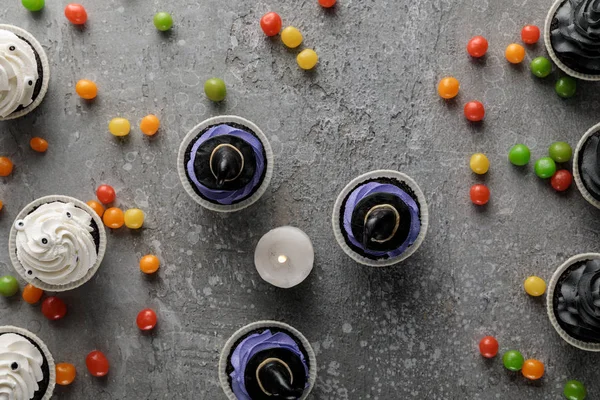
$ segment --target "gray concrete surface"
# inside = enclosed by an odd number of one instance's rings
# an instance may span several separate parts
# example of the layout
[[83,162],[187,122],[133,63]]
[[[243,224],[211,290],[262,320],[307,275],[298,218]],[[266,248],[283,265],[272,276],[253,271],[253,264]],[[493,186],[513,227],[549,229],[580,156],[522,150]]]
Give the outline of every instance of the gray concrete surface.
[[[483,0],[371,1],[341,0],[334,11],[323,11],[315,1],[120,0],[84,2],[91,18],[83,31],[68,24],[61,12],[66,1],[49,1],[44,12],[32,16],[15,0],[0,4],[0,21],[29,29],[45,46],[53,69],[49,93],[39,110],[18,121],[0,123],[0,153],[11,156],[16,165],[13,176],[0,179],[0,198],[6,205],[0,216],[0,273],[13,273],[6,250],[9,228],[17,212],[31,200],[54,192],[92,200],[96,186],[105,182],[117,188],[119,206],[144,208],[148,216],[143,232],[120,230],[109,233],[109,251],[99,272],[86,286],[62,296],[70,306],[67,318],[53,324],[19,298],[0,301],[0,323],[27,327],[45,339],[57,360],[76,364],[79,374],[73,386],[56,389],[56,399],[222,399],[215,369],[219,352],[229,335],[244,324],[261,319],[280,319],[304,331],[318,353],[319,373],[313,399],[561,399],[562,385],[570,378],[586,382],[590,399],[600,399],[599,354],[587,354],[565,344],[549,325],[542,300],[529,299],[520,286],[524,278],[534,273],[547,279],[563,260],[579,252],[598,251],[600,212],[586,203],[575,188],[559,196],[528,167],[517,171],[506,162],[507,150],[518,141],[531,146],[534,158],[543,156],[552,140],[566,140],[574,146],[583,133],[600,119],[599,84],[581,84],[576,98],[564,102],[553,93],[554,76],[542,81],[533,77],[525,66],[509,66],[502,57],[505,45],[518,40],[521,27],[527,23],[543,24],[550,0]],[[428,197],[432,217],[428,237],[416,255],[396,268],[372,269],[354,264],[336,244],[330,226],[330,213],[338,191],[354,176],[375,168],[395,168],[414,177]],[[248,117],[264,129],[273,144],[277,165],[272,185],[260,203],[236,215],[213,214],[196,206],[177,181],[175,161],[179,142],[190,128],[207,117],[227,113]],[[261,281],[253,265],[253,250],[262,233],[288,223],[307,231],[316,248],[316,266],[310,278],[296,289],[278,290]],[[267,40],[257,26],[261,15],[272,9],[305,34],[305,46],[314,47],[322,58],[317,70],[307,73],[296,68],[295,51],[288,51],[277,39]],[[499,359],[487,362],[478,355],[477,341],[486,334],[497,335],[503,350],[515,348],[546,363],[548,373],[541,382],[531,383],[504,370]],[[164,128],[150,141],[136,129],[123,141],[107,132],[108,120],[119,115],[135,122],[151,111],[160,116]],[[84,356],[92,349],[104,350],[113,366],[107,379],[92,378],[85,369]],[[209,103],[201,90],[205,78],[223,76],[229,88],[228,100],[219,106]],[[457,101],[446,104],[435,95],[437,79],[450,73],[460,79],[463,89]],[[470,126],[462,117],[462,105],[473,98],[486,102],[488,115],[483,126]],[[479,63],[469,60],[464,49],[469,37],[484,33],[491,43],[488,57]],[[141,335],[135,326],[136,313],[147,306],[157,309],[161,326],[151,335]],[[467,196],[470,185],[484,180],[492,190],[492,202],[485,210],[472,207]],[[73,92],[79,78],[95,79],[100,87],[100,97],[92,104],[83,103]],[[141,254],[157,253],[164,263],[156,279],[140,275],[136,264]],[[490,174],[478,180],[467,167],[471,152],[487,152],[492,164]],[[160,9],[174,13],[175,27],[168,35],[155,31],[150,18]],[[46,137],[51,147],[46,155],[33,154],[27,143],[33,135]],[[528,49],[527,61],[546,52],[541,44]]]

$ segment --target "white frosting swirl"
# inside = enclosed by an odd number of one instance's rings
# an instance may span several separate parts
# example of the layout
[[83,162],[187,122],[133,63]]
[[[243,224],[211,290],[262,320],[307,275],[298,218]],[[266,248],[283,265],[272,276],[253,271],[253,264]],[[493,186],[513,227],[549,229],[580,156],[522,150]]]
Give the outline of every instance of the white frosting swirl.
[[12,32],[5,30],[0,30],[0,117],[6,117],[16,111],[19,106],[25,107],[29,105],[33,102],[33,95],[36,82],[39,78],[35,54],[31,46]]
[[0,334],[0,399],[15,400],[29,400],[33,398],[35,393],[39,388],[38,382],[43,380],[42,364],[44,360],[40,351],[27,339],[19,335],[12,333]]
[[39,279],[45,283],[59,285],[71,283],[84,277],[95,264],[97,259],[96,245],[91,233],[93,229],[91,225],[92,218],[90,214],[84,210],[77,207],[72,203],[64,203],[58,201],[42,205],[23,219],[15,221],[17,257],[29,277]]

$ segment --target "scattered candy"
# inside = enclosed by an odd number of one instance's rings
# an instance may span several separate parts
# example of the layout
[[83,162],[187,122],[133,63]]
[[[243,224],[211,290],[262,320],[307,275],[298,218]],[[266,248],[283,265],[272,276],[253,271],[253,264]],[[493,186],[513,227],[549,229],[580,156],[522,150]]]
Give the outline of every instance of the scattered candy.
[[96,195],[98,199],[101,203],[106,204],[112,203],[115,199],[116,197],[116,193],[113,187],[109,185],[104,184],[102,185],[101,185],[97,188]]
[[277,13],[273,12],[269,12],[262,17],[260,21],[260,25],[265,35],[270,37],[277,35],[281,31],[282,23],[282,19]]
[[540,37],[540,30],[537,26],[531,25],[527,25],[522,29],[521,33],[521,37],[523,42],[527,44],[533,44],[537,43]]
[[151,309],[147,308],[139,312],[136,319],[136,323],[139,329],[143,331],[148,331],[154,329],[157,323],[157,316],[155,312]]
[[66,315],[67,311],[67,306],[59,297],[51,296],[44,299],[41,309],[43,315],[47,318],[52,321],[61,319]]
[[281,33],[281,38],[285,46],[292,48],[299,47],[303,40],[303,36],[297,28],[289,26],[284,29]]
[[569,400],[584,400],[587,395],[587,391],[585,387],[582,382],[575,380],[569,380],[565,385],[563,393],[565,397]]
[[564,142],[555,142],[550,145],[549,150],[549,155],[555,162],[562,163],[569,161],[572,155],[572,148],[568,143]]
[[535,276],[529,276],[524,282],[524,288],[527,294],[533,297],[537,297],[541,296],[545,293],[546,289],[546,282],[542,278]]
[[142,119],[140,123],[140,129],[142,133],[148,136],[152,136],[157,133],[160,127],[160,121],[158,117],[152,114],[149,114]]
[[45,0],[22,0],[22,4],[27,10],[35,12],[43,9],[45,5]]
[[499,348],[499,343],[494,337],[490,336],[486,336],[480,341],[479,346],[480,352],[483,357],[488,358],[492,358],[496,356],[498,352]]
[[561,192],[565,191],[571,186],[573,178],[571,173],[567,170],[559,170],[552,176],[551,181],[551,185],[556,191]]
[[514,350],[510,350],[503,354],[503,363],[506,369],[514,372],[521,370],[524,362],[524,358],[522,354],[518,351]]
[[305,49],[297,55],[297,62],[300,68],[306,70],[310,70],[314,68],[318,62],[318,55],[314,50],[310,49]]
[[445,99],[451,99],[457,96],[459,92],[460,86],[459,82],[456,78],[452,77],[446,77],[441,79],[438,85],[438,92],[439,96]]
[[36,287],[31,284],[27,284],[24,288],[22,293],[22,297],[24,301],[30,304],[35,304],[40,301],[41,298],[43,294],[43,290]]
[[46,152],[48,148],[48,142],[44,139],[39,137],[35,137],[30,140],[30,146],[34,151],[42,153]]
[[124,222],[127,227],[131,229],[137,229],[141,228],[144,222],[145,216],[143,211],[134,207],[133,209],[129,209],[125,211],[124,216]]
[[544,157],[537,160],[535,164],[535,171],[538,177],[543,179],[550,178],[555,174],[556,170],[556,165],[553,159],[549,157]]
[[540,78],[544,78],[550,75],[552,71],[552,63],[547,58],[543,57],[534,58],[530,64],[530,69],[532,73],[536,76]]
[[146,255],[141,258],[140,263],[140,269],[143,273],[148,274],[152,274],[156,272],[159,268],[160,264],[159,258],[154,255]]
[[485,115],[485,110],[484,106],[481,102],[477,101],[469,101],[464,107],[464,114],[467,119],[472,122],[478,122],[483,120]]
[[86,203],[86,204],[91,207],[98,216],[101,217],[103,216],[105,209],[103,205],[99,202],[95,200],[91,200]]
[[508,61],[513,64],[519,64],[524,60],[525,56],[525,48],[518,44],[513,43],[507,47],[505,52],[505,56]]
[[0,157],[0,177],[5,177],[11,174],[13,170],[13,164],[9,158],[5,157]]
[[329,8],[333,7],[336,3],[336,0],[318,0],[320,5],[325,8]]
[[76,370],[75,366],[69,363],[60,363],[56,365],[56,383],[62,386],[66,386],[71,384],[74,380],[76,376]]
[[471,156],[470,161],[470,167],[473,172],[481,175],[487,173],[490,165],[489,160],[485,154],[481,153],[476,153]]
[[488,49],[488,41],[484,37],[480,36],[475,36],[468,42],[467,46],[467,50],[470,56],[477,58],[483,57],[486,53]]
[[87,355],[86,360],[86,364],[87,368],[91,375],[98,377],[102,377],[106,375],[109,371],[109,363],[105,355],[101,352],[97,350],[94,350]]
[[545,368],[543,363],[534,359],[530,359],[525,361],[522,367],[522,373],[525,378],[532,380],[537,380],[543,377]]
[[73,3],[67,5],[64,12],[67,19],[72,23],[76,25],[81,25],[86,23],[88,17],[87,13],[84,7],[79,4]]
[[153,18],[153,22],[156,28],[160,31],[167,31],[171,29],[173,24],[173,20],[172,15],[166,12],[159,12],[155,14]]
[[482,184],[476,184],[471,187],[470,192],[470,197],[473,204],[481,206],[487,204],[490,198],[490,192],[488,187]]
[[555,90],[558,95],[563,98],[571,98],[576,94],[577,84],[576,80],[571,77],[565,76],[558,79],[555,86]]
[[6,297],[10,297],[16,294],[19,290],[19,284],[16,278],[9,275],[4,276],[0,277],[0,295]]
[[118,117],[113,119],[109,122],[109,132],[115,136],[120,137],[128,135],[130,132],[131,127],[130,123],[127,119]]
[[97,86],[92,80],[82,79],[77,82],[75,89],[77,94],[82,98],[87,100],[91,100],[97,97],[98,90]]
[[523,166],[529,163],[530,157],[530,150],[526,145],[522,144],[516,144],[510,149],[508,157],[510,162],[514,165],[519,166]]
[[103,217],[103,221],[106,226],[112,229],[117,229],[122,227],[124,223],[124,214],[122,210],[116,207],[112,207],[107,209],[104,213]]
[[221,79],[217,78],[211,78],[206,81],[204,86],[204,90],[207,97],[211,100],[215,102],[219,102],[225,99],[227,93],[226,88],[225,82]]

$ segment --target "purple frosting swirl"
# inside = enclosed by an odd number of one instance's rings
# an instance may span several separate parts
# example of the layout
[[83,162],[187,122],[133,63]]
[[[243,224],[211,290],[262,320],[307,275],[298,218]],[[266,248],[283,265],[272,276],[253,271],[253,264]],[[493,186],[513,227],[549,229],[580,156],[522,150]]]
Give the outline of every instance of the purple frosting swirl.
[[[245,387],[245,368],[251,358],[256,354],[262,351],[277,348],[284,348],[296,354],[301,360],[304,366],[307,377],[309,373],[305,358],[299,347],[293,339],[288,335],[282,332],[278,332],[274,334],[268,329],[263,332],[250,335],[240,342],[233,352],[231,358],[231,363],[234,369],[230,376],[232,379],[232,389],[238,400],[252,400]],[[307,388],[309,384],[307,379]]]
[[[240,201],[249,196],[260,183],[265,169],[265,160],[263,154],[263,146],[260,140],[253,135],[243,130],[224,124],[209,128],[193,145],[190,152],[190,158],[186,166],[188,176],[200,193],[205,197],[218,203],[225,205],[230,205],[237,201]],[[249,144],[253,149],[256,160],[256,170],[252,179],[248,184],[241,188],[236,190],[227,190],[211,189],[201,184],[195,175],[194,164],[197,150],[203,143],[212,138],[224,135],[231,135],[240,138]],[[210,161],[206,160],[207,164]]]
[[[346,201],[345,206],[343,220],[343,224],[345,232],[348,238],[353,245],[361,249],[367,254],[378,257],[387,256],[391,258],[400,256],[411,245],[415,242],[419,234],[421,226],[419,215],[419,208],[414,199],[400,188],[391,184],[383,184],[375,182],[369,182],[354,189]],[[408,236],[402,245],[396,249],[386,252],[382,252],[372,251],[364,248],[360,240],[357,240],[354,236],[351,225],[352,217],[354,210],[360,201],[366,197],[375,193],[389,193],[398,196],[407,206],[410,212],[411,218],[411,224]]]

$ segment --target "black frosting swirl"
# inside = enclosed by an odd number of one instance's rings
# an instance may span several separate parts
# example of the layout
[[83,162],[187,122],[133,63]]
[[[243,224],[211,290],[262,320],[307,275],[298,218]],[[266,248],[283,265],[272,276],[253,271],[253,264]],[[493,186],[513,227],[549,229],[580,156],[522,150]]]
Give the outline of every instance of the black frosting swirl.
[[583,184],[592,197],[600,201],[600,135],[592,135],[585,143],[581,151],[580,150],[578,165]]
[[572,337],[587,342],[600,343],[600,260],[589,260],[575,264],[564,272],[557,284],[554,297],[555,311],[560,326]]
[[582,73],[591,74],[600,74],[600,0],[566,0],[557,10],[551,25],[551,44],[557,56],[570,68]]

